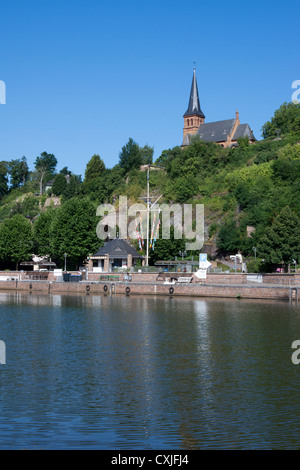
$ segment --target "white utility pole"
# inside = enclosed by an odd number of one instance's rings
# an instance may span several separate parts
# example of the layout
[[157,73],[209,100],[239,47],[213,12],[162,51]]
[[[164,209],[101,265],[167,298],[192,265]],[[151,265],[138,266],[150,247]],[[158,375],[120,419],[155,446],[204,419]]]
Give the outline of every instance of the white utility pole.
[[149,192],[150,194],[149,187],[150,165],[150,164],[148,165],[147,174],[147,235],[146,240],[147,238],[146,257],[146,266],[149,266],[149,229],[150,213],[153,207],[155,208],[155,205],[157,202],[162,196],[162,195],[159,196],[154,203],[150,205],[150,197]]
[[148,165],[147,174],[147,238],[146,257],[146,266],[150,265],[149,264],[149,213],[150,209],[149,192],[149,179],[150,165]]

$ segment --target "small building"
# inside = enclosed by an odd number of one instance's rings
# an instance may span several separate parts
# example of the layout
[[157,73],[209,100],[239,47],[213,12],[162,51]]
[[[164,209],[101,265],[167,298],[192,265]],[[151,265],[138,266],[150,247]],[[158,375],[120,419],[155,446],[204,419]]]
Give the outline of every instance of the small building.
[[[42,191],[43,194],[49,190],[53,190],[52,189],[54,183],[55,177],[46,182],[43,186]],[[71,182],[70,181],[70,175],[68,174],[66,175],[64,175],[67,183]]]
[[49,256],[42,256],[32,255],[32,260],[28,261],[24,261],[20,263],[20,267],[25,268],[29,271],[31,270],[34,271],[50,271],[55,269],[56,267],[56,263],[52,262]]
[[110,272],[116,269],[122,269],[126,270],[132,268],[137,262],[139,259],[143,263],[144,257],[137,252],[134,247],[133,247],[123,239],[116,238],[107,242],[104,246],[100,247],[98,251],[93,255],[88,256],[88,270],[95,272]]

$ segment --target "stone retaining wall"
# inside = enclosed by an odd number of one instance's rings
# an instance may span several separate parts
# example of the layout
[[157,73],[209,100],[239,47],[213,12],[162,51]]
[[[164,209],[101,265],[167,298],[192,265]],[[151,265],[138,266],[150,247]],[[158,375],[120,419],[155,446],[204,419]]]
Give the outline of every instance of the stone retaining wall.
[[[286,286],[267,286],[259,285],[251,286],[247,285],[219,284],[204,285],[193,283],[185,285],[174,285],[159,283],[138,283],[132,282],[128,283],[122,282],[92,282],[86,281],[73,283],[65,282],[29,281],[0,281],[0,290],[7,291],[19,291],[38,294],[87,294],[108,295],[113,294],[126,295],[126,288],[130,289],[129,295],[153,295],[199,297],[237,298],[258,299],[278,299],[290,300],[291,298],[296,299],[296,294],[300,300],[300,287],[294,290],[290,287]],[[173,291],[169,292],[171,287]]]

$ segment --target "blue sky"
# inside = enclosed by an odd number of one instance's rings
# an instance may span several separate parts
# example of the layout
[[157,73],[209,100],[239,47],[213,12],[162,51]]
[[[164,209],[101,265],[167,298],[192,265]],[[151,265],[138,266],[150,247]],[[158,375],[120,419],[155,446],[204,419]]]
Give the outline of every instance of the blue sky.
[[120,150],[131,136],[140,145],[154,146],[154,158],[158,157],[164,149],[180,145],[182,141],[183,115],[187,107],[195,60],[201,107],[206,116],[206,122],[233,118],[238,107],[241,122],[248,122],[259,140],[261,127],[284,101],[291,101],[291,82],[300,79],[299,7],[296,1],[209,2],[199,1],[121,1],[109,2],[90,0],[4,1],[0,5],[0,34],[1,46],[0,79],[6,82],[6,105],[0,105],[0,161],[26,157],[32,170],[35,157],[44,151],[55,154],[58,160],[58,170],[65,166],[75,173],[83,175],[88,161],[94,153],[98,153],[109,169],[118,162]]

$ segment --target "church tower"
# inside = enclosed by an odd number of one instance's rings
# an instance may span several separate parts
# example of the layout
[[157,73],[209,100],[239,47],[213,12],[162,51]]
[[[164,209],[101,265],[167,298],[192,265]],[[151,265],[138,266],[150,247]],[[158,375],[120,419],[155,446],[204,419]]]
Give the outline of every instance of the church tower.
[[194,67],[193,77],[188,108],[183,117],[184,118],[183,139],[185,138],[186,134],[190,134],[194,135],[198,130],[200,125],[204,123],[205,117],[200,107],[200,104],[197,84],[195,68]]

